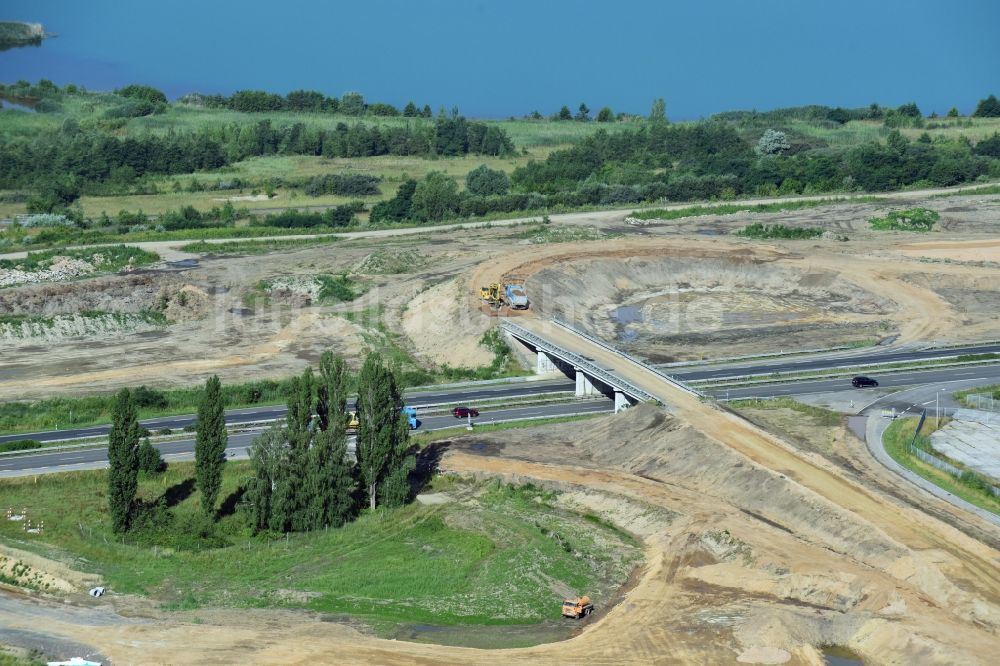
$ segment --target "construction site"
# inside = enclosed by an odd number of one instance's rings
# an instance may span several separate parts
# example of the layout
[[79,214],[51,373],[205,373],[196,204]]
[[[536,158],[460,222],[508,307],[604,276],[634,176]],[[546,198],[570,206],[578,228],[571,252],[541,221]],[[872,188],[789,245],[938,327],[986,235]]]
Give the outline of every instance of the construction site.
[[[508,321],[559,343],[551,322],[562,322],[593,341],[585,360],[606,371],[615,362],[601,344],[653,364],[758,356],[799,350],[873,348],[908,349],[918,344],[1000,340],[1000,245],[995,236],[1000,197],[913,194],[891,200],[833,203],[799,211],[712,215],[628,224],[629,211],[601,211],[504,222],[458,237],[424,228],[419,235],[348,236],[328,245],[250,256],[183,253],[170,241],[142,245],[162,257],[158,265],[129,273],[6,288],[0,292],[0,313],[51,318],[57,324],[38,330],[4,330],[0,352],[0,400],[14,400],[104,392],[133,385],[189,386],[216,374],[225,382],[283,378],[316,361],[323,350],[334,348],[356,367],[365,349],[391,349],[404,363],[425,369],[487,367],[494,357],[483,336]],[[638,373],[626,378],[657,399],[589,419],[492,432],[452,434],[438,441],[440,476],[535,486],[635,539],[639,560],[613,593],[553,588],[551,613],[566,615],[556,634],[523,645],[489,650],[467,636],[437,645],[433,634],[382,634],[363,623],[310,611],[307,602],[280,608],[239,608],[220,603],[191,610],[136,593],[88,599],[94,572],[55,548],[0,546],[0,555],[27,565],[50,583],[47,591],[0,595],[0,624],[9,633],[43,631],[53,641],[87,648],[117,663],[499,663],[991,664],[1000,646],[1000,526],[925,492],[874,459],[847,417],[823,423],[780,411],[744,412]],[[933,208],[941,217],[931,234],[875,231],[867,220],[903,206]],[[812,240],[750,239],[733,233],[756,222],[823,229],[828,234]],[[117,317],[92,330],[70,323],[85,311],[106,310],[113,301],[122,316],[161,309],[164,319]],[[345,276],[361,293],[347,302],[319,298],[319,275]],[[535,372],[537,354],[507,338],[520,375]]]

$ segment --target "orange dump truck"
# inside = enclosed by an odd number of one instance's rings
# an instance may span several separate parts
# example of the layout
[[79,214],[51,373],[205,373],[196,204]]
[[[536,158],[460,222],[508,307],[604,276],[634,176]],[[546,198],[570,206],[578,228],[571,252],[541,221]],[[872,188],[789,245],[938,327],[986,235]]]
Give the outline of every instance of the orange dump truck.
[[577,619],[584,617],[593,612],[594,607],[587,595],[577,598],[564,600],[562,607],[562,616]]

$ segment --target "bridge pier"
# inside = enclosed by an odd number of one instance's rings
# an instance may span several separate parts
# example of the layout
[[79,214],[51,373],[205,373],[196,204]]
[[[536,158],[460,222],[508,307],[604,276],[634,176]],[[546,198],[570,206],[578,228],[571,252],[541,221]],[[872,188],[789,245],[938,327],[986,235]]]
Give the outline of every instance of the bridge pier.
[[632,406],[631,403],[627,396],[621,391],[614,391],[614,412],[617,413]]
[[543,374],[558,371],[559,369],[555,360],[545,352],[541,350],[537,350],[536,370],[536,374]]
[[579,397],[582,396],[590,396],[595,394],[598,392],[590,378],[581,368],[574,368],[575,372],[576,388],[575,395]]

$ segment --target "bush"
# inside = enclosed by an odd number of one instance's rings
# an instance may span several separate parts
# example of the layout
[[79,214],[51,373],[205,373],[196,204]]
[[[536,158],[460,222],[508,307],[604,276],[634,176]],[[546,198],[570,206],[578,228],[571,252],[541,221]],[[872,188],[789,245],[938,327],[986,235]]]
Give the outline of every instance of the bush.
[[21,440],[9,441],[4,443],[0,443],[0,452],[8,452],[37,449],[42,447],[41,442],[29,439],[25,439]]
[[142,385],[132,391],[133,399],[137,407],[142,408],[152,408],[161,409],[166,408],[168,404],[168,400],[165,394],[160,391]]
[[138,449],[139,471],[148,474],[156,474],[166,470],[166,465],[158,449],[152,445],[148,438],[144,438]]
[[995,132],[992,137],[979,141],[973,149],[973,154],[1000,159],[1000,133]]
[[822,229],[816,228],[811,228],[791,227],[779,224],[769,224],[753,223],[735,232],[735,235],[744,237],[760,239],[793,239],[797,240],[818,238],[824,233]]
[[782,153],[791,147],[784,132],[771,129],[767,129],[760,138],[755,149],[758,155],[774,155]]
[[348,302],[355,299],[359,294],[355,289],[354,283],[346,274],[335,277],[330,275],[323,274],[316,276],[320,284],[319,299],[324,301]]
[[905,210],[893,211],[881,218],[870,218],[869,222],[872,228],[876,230],[913,231],[922,232],[930,231],[939,218],[939,214],[935,211],[922,208],[914,208]]
[[115,91],[119,96],[146,101],[154,104],[159,103],[167,103],[167,98],[163,92],[150,86],[135,84],[131,84]]
[[304,193],[310,196],[319,196],[323,194],[332,194],[342,196],[371,196],[381,194],[378,185],[382,178],[375,176],[361,174],[333,175],[317,176],[305,186]]
[[507,194],[509,187],[509,180],[507,174],[502,171],[490,169],[487,165],[481,165],[467,174],[466,179],[466,189],[472,194],[479,196],[502,195]]

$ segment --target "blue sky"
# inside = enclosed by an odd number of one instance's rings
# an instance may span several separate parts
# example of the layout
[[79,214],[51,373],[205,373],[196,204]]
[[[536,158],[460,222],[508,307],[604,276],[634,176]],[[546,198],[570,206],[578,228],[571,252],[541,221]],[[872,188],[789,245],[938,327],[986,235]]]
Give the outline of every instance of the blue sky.
[[157,85],[173,96],[192,91],[228,93],[244,87],[286,92],[297,88],[317,89],[332,95],[358,89],[371,101],[457,106],[467,115],[493,117],[520,115],[536,109],[545,114],[585,101],[595,112],[601,106],[646,114],[653,98],[664,97],[671,119],[692,119],[732,109],[763,109],[812,103],[846,106],[916,102],[924,112],[971,111],[980,97],[1000,92],[1000,2],[985,0],[946,3],[911,0],[817,2],[806,0],[664,2],[625,0],[614,2],[522,0],[367,0],[363,2],[227,0],[127,2],[100,0],[0,0],[0,20],[40,21],[59,36],[36,48],[0,52],[0,80],[49,78],[61,84],[75,82],[102,90],[135,81]]

